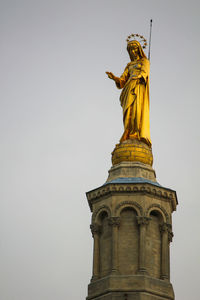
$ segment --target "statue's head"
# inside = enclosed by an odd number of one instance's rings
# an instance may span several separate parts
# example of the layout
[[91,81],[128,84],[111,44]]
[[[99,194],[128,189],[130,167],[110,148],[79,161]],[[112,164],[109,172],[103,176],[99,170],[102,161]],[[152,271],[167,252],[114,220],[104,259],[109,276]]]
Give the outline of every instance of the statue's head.
[[146,56],[144,52],[140,43],[136,40],[132,40],[127,43],[127,50],[129,54],[131,61],[135,59],[135,58],[139,56],[140,58],[145,57],[146,59]]

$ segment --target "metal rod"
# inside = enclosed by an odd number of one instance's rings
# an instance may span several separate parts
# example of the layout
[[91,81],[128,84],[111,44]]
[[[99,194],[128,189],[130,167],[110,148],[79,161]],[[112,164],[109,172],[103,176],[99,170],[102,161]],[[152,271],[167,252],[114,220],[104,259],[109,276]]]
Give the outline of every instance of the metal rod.
[[152,28],[152,24],[153,20],[151,18],[150,23],[150,30],[149,41],[149,45],[148,58],[150,62],[150,54],[151,42],[151,38]]

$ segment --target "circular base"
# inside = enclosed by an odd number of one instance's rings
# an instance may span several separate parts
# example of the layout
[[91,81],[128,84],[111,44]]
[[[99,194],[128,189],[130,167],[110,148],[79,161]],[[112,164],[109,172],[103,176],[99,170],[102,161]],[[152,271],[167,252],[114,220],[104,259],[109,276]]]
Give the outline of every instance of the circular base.
[[117,144],[113,152],[112,153],[112,164],[115,165],[121,162],[128,162],[126,161],[133,162],[141,162],[148,165],[152,166],[153,162],[153,157],[151,148],[146,144],[143,142],[136,139],[130,139],[118,144]]

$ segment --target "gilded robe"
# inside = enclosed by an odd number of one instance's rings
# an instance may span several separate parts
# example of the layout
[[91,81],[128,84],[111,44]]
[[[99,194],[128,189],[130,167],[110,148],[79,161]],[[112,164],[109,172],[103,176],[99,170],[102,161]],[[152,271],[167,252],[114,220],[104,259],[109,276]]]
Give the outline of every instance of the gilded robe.
[[143,141],[151,147],[150,131],[149,110],[149,76],[150,66],[149,61],[145,56],[136,61],[131,61],[126,67],[123,73],[116,84],[119,89],[123,88],[122,92],[120,96],[120,100],[123,111],[124,132],[121,138],[120,142],[123,142],[124,140],[131,139],[135,138]]

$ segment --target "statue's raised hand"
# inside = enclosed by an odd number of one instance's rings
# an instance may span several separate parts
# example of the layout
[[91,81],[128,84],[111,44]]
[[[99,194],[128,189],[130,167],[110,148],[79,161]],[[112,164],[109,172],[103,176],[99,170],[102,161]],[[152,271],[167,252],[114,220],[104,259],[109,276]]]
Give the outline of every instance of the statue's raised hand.
[[115,80],[115,78],[116,78],[112,72],[106,72],[106,73],[110,79]]

